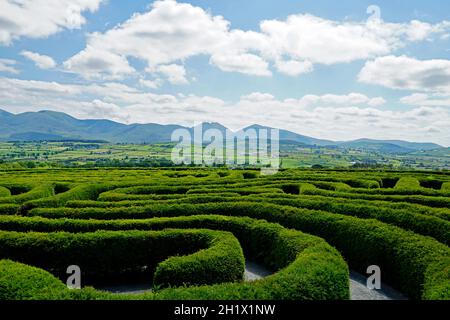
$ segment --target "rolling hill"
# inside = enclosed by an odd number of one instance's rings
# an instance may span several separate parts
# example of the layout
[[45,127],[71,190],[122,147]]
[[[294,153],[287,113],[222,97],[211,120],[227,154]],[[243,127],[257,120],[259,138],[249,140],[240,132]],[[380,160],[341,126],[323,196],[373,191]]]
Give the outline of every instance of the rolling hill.
[[[146,124],[132,124],[128,125],[108,120],[80,120],[64,113],[51,111],[27,112],[19,114],[14,114],[0,109],[0,141],[31,141],[54,140],[104,140],[113,143],[162,143],[171,141],[171,135],[174,130],[184,128],[193,132],[194,128],[188,128],[178,125],[164,125],[152,123]],[[344,142],[338,142],[320,139],[302,135],[289,131],[280,129],[280,141],[313,146],[326,146],[350,149],[362,149],[387,153],[406,153],[420,151],[428,151],[443,148],[435,143],[419,143],[396,140],[378,140],[362,139]],[[217,129],[224,134],[227,128],[218,123],[203,123],[203,129]],[[270,128],[254,124],[243,129],[253,129],[257,131]]]

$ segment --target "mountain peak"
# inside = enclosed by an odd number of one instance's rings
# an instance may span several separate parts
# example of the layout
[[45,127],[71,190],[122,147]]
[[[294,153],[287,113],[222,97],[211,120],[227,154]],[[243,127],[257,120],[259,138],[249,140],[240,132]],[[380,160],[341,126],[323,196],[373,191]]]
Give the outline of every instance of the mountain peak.
[[0,116],[7,116],[11,117],[9,116],[14,116],[14,114],[2,109],[0,109]]
[[203,132],[204,131],[210,129],[217,129],[221,131],[225,131],[229,128],[227,128],[221,124],[217,122],[204,122],[200,124],[193,127],[193,128],[202,127]]
[[[135,124],[128,125],[108,120],[79,120],[65,113],[48,110],[44,110],[37,112],[29,112],[14,114],[0,109],[0,138],[7,141],[10,137],[21,138],[25,141],[35,139],[39,140],[43,137],[52,137],[59,136],[69,139],[103,140],[115,143],[149,143],[170,142],[173,129],[186,127],[174,125],[148,124]],[[290,131],[279,129],[279,141],[289,141],[314,146],[329,146],[347,148],[359,148],[383,151],[404,152],[438,149],[442,147],[433,143],[419,143],[396,140],[375,140],[366,138],[352,141],[340,142],[313,138]],[[203,122],[197,126],[202,126],[203,131],[210,129],[216,129],[225,134],[227,128],[218,122]],[[240,130],[253,129],[272,129],[271,127],[255,124]],[[193,131],[195,127],[186,129]]]

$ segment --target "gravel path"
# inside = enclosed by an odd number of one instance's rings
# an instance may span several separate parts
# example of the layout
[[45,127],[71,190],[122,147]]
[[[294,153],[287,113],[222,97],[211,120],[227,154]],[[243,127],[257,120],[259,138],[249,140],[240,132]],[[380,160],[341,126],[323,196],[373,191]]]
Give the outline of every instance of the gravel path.
[[[350,274],[350,290],[351,300],[406,300],[407,298],[403,295],[394,289],[382,283],[381,290],[372,290],[367,288],[366,283],[366,277],[358,273],[351,271]],[[260,279],[265,277],[271,274],[271,272],[259,264],[252,262],[247,262],[246,264],[245,279],[248,281],[252,281]]]
[[[407,298],[399,292],[384,284],[382,284],[382,290],[371,290],[366,287],[366,277],[358,273],[351,271],[350,274],[350,288],[351,300],[406,300]],[[98,287],[98,289],[120,294],[138,294],[151,291],[151,285],[149,282],[148,284],[122,285]],[[260,264],[248,261],[247,260],[244,277],[245,281],[254,281],[268,276],[273,273]]]
[[405,300],[407,299],[404,295],[392,288],[387,285],[382,283],[380,290],[371,290],[367,288],[366,283],[366,277],[351,270],[350,275],[350,286],[351,300]]
[[272,274],[273,272],[270,271],[261,265],[253,262],[247,261],[246,263],[244,277],[245,281],[254,281],[263,278]]

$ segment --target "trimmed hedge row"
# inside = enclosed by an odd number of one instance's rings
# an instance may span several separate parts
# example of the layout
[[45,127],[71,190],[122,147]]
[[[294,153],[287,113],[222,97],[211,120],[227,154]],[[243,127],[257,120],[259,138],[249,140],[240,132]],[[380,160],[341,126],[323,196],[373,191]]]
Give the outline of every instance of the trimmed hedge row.
[[104,184],[83,184],[75,186],[67,191],[50,197],[29,201],[25,203],[25,208],[44,207],[57,207],[65,205],[67,201],[74,200],[96,200],[99,194],[109,189],[111,187]]
[[54,184],[48,183],[38,185],[33,188],[27,192],[16,195],[0,198],[0,203],[15,203],[20,204],[32,200],[42,198],[49,197],[54,195]]
[[362,219],[320,211],[307,210],[284,206],[249,202],[229,203],[222,203],[170,205],[157,204],[140,208],[112,208],[108,209],[88,208],[82,209],[62,208],[58,210],[46,209],[33,209],[31,214],[56,218],[61,217],[80,219],[140,219],[152,217],[172,217],[182,215],[215,214],[237,216],[247,216],[279,223],[286,227],[293,228],[320,236],[339,249],[354,269],[364,272],[367,266],[375,264],[380,266],[383,271],[384,279],[403,292],[413,298],[434,299],[438,298],[449,299],[450,281],[450,249],[445,245],[431,238],[412,233],[376,220]]
[[[275,194],[264,194],[264,200],[270,200],[272,198],[276,198],[292,200],[300,200],[308,202],[330,203],[342,205],[349,204],[359,206],[372,206],[381,207],[394,210],[406,210],[414,213],[437,217],[445,220],[450,221],[450,208],[436,208],[418,204],[403,202],[391,202],[380,200],[375,200],[353,199],[350,201],[345,198],[330,197],[315,195],[307,196],[309,195],[294,196],[286,194],[285,195]],[[250,199],[258,196],[256,195],[251,195],[240,199],[244,201],[248,198]],[[122,202],[123,206],[125,206],[126,202]],[[132,205],[132,203],[128,203],[127,205]],[[115,205],[119,206],[120,202]],[[89,207],[88,203],[84,203]]]
[[403,177],[396,183],[395,188],[396,189],[404,189],[409,190],[407,189],[417,190],[422,188],[418,179],[411,177]]
[[410,212],[420,214],[437,217],[445,220],[450,221],[450,209],[444,208],[434,208],[416,204],[412,204],[404,202],[392,202],[371,200],[353,200],[350,202],[344,198],[331,198],[320,196],[309,196],[303,195],[300,197],[289,194],[264,194],[264,199],[259,194],[244,196],[239,196],[238,194],[226,193],[222,194],[200,195],[168,196],[163,198],[143,200],[126,200],[110,202],[104,201],[68,201],[65,206],[75,208],[94,207],[99,208],[120,207],[143,206],[155,203],[157,201],[165,203],[204,203],[209,202],[232,201],[238,200],[243,201],[251,200],[256,197],[262,199],[264,203],[266,199],[270,202],[270,198],[275,198],[291,200],[302,200],[307,202],[329,203],[341,204],[345,205],[350,203],[359,207],[370,206],[375,206],[393,210],[406,210]]
[[275,188],[268,188],[256,187],[254,188],[204,188],[192,189],[187,192],[188,196],[190,194],[220,194],[232,191],[232,192],[237,193],[240,195],[261,194],[264,193],[284,193],[283,190]]
[[[113,206],[115,206],[114,202],[119,202],[128,201],[133,202],[146,201],[165,200],[182,199],[186,197],[186,194],[180,194],[158,195],[138,195],[130,194],[116,193],[113,191],[109,191],[101,194],[98,198],[98,202],[109,203]],[[230,192],[227,192],[219,194],[223,197],[233,197],[240,196],[240,193]]]
[[443,184],[441,190],[450,191],[450,182],[446,182],[444,183]]
[[0,300],[52,300],[71,299],[71,292],[65,284],[48,272],[38,268],[8,260],[0,260]]
[[113,193],[131,194],[138,195],[161,194],[185,194],[189,189],[189,187],[180,186],[176,185],[177,186],[167,185],[163,185],[157,186],[139,186],[124,188],[115,189]]
[[[163,204],[174,204],[181,203],[192,204],[230,202],[251,201],[262,203],[268,203],[284,205],[313,210],[321,210],[334,213],[353,216],[365,219],[374,219],[425,235],[431,236],[440,241],[446,244],[450,244],[450,222],[441,218],[403,209],[392,209],[381,206],[352,204],[352,202],[344,201],[336,201],[312,199],[305,199],[301,197],[289,198],[277,198],[273,195],[270,197],[262,197],[259,195],[251,195],[246,197],[234,197],[206,196],[190,197],[167,201]],[[86,207],[77,202],[74,207],[70,202],[71,208],[61,208],[51,211],[43,209],[35,209],[28,214],[49,217],[63,217],[67,214],[72,217],[78,214],[82,216],[86,213],[91,212],[94,218],[100,218],[101,211],[107,215],[101,219],[106,219],[114,215],[114,218],[121,218],[120,214],[121,210],[130,207],[134,208],[136,213],[145,211],[145,207],[152,206],[157,206],[161,202],[153,201],[144,201],[140,202],[135,202],[115,203],[112,205],[106,202],[96,203],[90,202],[94,207]],[[95,208],[100,209],[95,212]],[[106,212],[111,212],[111,215]]]
[[[102,279],[122,275],[141,273],[143,269],[152,271],[156,268],[153,280],[154,285],[161,286],[179,286],[185,284],[211,284],[241,280],[244,272],[244,257],[238,241],[232,234],[220,231],[202,230],[167,230],[165,231],[99,231],[92,233],[80,233],[76,234],[64,232],[50,233],[37,233],[33,232],[25,233],[0,231],[0,259],[10,259],[39,267],[51,272],[58,276],[62,277],[69,265],[78,265],[87,279]],[[185,256],[172,257],[180,254]]]
[[1,186],[0,187],[0,197],[7,197],[11,196],[11,192],[8,188]]
[[20,207],[19,205],[13,204],[0,204],[0,216],[3,215],[14,215],[19,212]]
[[341,192],[318,189],[312,184],[301,183],[300,190],[300,194],[311,195],[319,195],[323,196],[345,198],[350,199],[377,200],[381,201],[402,202],[407,202],[420,204],[433,207],[437,207],[450,208],[450,197],[442,196],[434,196],[412,195],[391,195],[375,194],[371,194],[348,192]]
[[[154,229],[173,228],[194,228],[205,227],[209,229],[226,230],[232,232],[239,240],[247,254],[254,259],[261,261],[271,268],[279,271],[273,275],[257,281],[240,283],[227,283],[210,286],[191,287],[175,289],[166,289],[139,295],[120,295],[120,299],[257,299],[333,300],[349,298],[349,282],[348,267],[339,253],[320,238],[302,233],[298,231],[286,229],[277,224],[259,221],[244,217],[234,217],[210,216],[200,216],[150,219],[146,220],[110,221],[72,221],[72,227],[81,229],[88,228],[90,223],[100,228],[150,228]],[[64,290],[48,295],[37,292],[26,293],[27,275],[14,275],[14,286],[9,285],[10,278],[8,273],[13,273],[17,264],[1,259],[0,266],[2,273],[0,280],[0,298],[16,299],[24,297],[36,299],[114,299],[118,296],[90,289],[85,289],[73,291]],[[29,267],[29,272],[37,277],[42,277],[44,284],[51,275],[45,273],[41,270]],[[48,285],[50,289],[58,286],[59,280],[53,278],[54,282]],[[55,224],[58,220],[52,220],[49,224]],[[28,268],[20,264],[19,268]],[[4,290],[5,287],[13,290]]]
[[[413,231],[419,234],[431,236],[446,244],[450,244],[450,221],[445,220],[438,217],[423,214],[403,209],[394,209],[371,205],[358,205],[348,201],[343,202],[312,200],[308,200],[301,197],[291,198],[261,197],[257,195],[253,195],[243,198],[223,198],[217,197],[189,198],[183,199],[182,203],[201,203],[224,202],[253,201],[263,203],[269,203],[313,210],[319,210],[346,215],[354,216],[359,218],[368,219],[374,219],[409,230]],[[175,203],[172,200],[165,203]],[[177,203],[181,202],[177,199]]]
[[[79,171],[55,170],[43,178],[43,171],[21,174],[11,183],[1,183],[11,194],[0,198],[0,230],[42,232],[68,231],[88,235],[99,230],[115,233],[146,232],[168,228],[204,228],[229,231],[239,239],[245,254],[279,272],[275,275],[253,283],[227,283],[210,286],[164,289],[148,294],[119,296],[128,299],[236,298],[279,299],[330,299],[335,293],[323,291],[340,283],[341,275],[338,259],[332,263],[330,278],[323,270],[329,270],[325,260],[333,260],[324,253],[329,246],[325,244],[320,254],[306,244],[300,254],[311,253],[293,273],[284,274],[297,260],[287,246],[272,246],[280,239],[297,238],[297,231],[262,226],[266,222],[253,220],[247,217],[264,219],[323,237],[339,249],[356,271],[365,272],[368,265],[376,264],[381,267],[384,281],[415,299],[450,299],[450,266],[448,245],[450,218],[448,180],[445,174],[429,174],[371,172],[355,173],[348,171],[336,172],[284,171],[275,176],[253,176],[243,181],[243,171],[225,171],[222,178],[213,170],[183,170],[169,171],[145,170],[107,171]],[[117,267],[119,271],[128,274],[140,271],[150,272],[160,279],[155,281],[161,288],[171,285],[202,284],[202,277],[195,279],[192,269],[200,270],[204,264],[196,264],[202,257],[190,259],[186,255],[165,263],[159,261],[160,271],[156,272],[158,262],[148,269],[138,265],[128,268]],[[91,289],[68,292],[64,287],[60,296],[65,299],[114,299],[118,296]],[[16,203],[15,197],[22,197],[37,187],[43,181],[50,181],[51,195]],[[105,188],[97,192],[84,194],[82,187],[104,184]],[[220,255],[209,257],[214,270],[221,265]],[[176,284],[167,282],[173,273],[180,275],[181,281]],[[3,285],[17,288],[0,275],[0,296]],[[5,262],[5,270],[16,264],[8,261],[0,261],[0,270]],[[200,248],[190,255],[208,250]],[[348,273],[345,278],[348,293]],[[27,266],[17,265],[19,271]],[[305,238],[297,246],[304,245]],[[236,248],[241,248],[235,240]],[[265,230],[256,232],[259,227]]]
[[[160,287],[191,285],[205,285],[242,280],[245,268],[245,259],[240,244],[232,234],[226,234],[226,237],[221,230],[219,236],[212,237],[208,244],[209,248],[200,251],[184,257],[180,256],[174,256],[158,264],[153,277],[153,284]],[[171,244],[165,242],[161,245],[164,247]]]

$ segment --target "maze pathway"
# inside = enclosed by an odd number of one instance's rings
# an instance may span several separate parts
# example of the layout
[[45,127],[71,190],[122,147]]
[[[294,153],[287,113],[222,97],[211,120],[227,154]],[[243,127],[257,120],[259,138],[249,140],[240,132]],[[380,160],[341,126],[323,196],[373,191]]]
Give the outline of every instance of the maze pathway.
[[[256,299],[335,300],[424,299],[429,300],[450,299],[450,175],[445,172],[407,172],[283,170],[273,176],[262,176],[257,170],[193,169],[67,169],[0,172],[0,287],[9,288],[0,292],[0,299],[115,299],[114,294],[87,287],[127,292],[120,296],[124,299]],[[370,265],[379,265],[385,282],[380,291],[367,290],[362,274]],[[84,283],[82,290],[68,290],[65,284],[67,266],[80,265]],[[149,285],[135,284],[130,279],[148,278]],[[126,286],[112,288],[117,279]],[[94,283],[105,283],[101,288]]]

